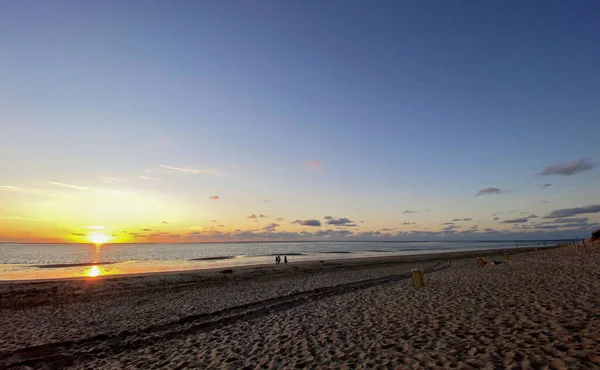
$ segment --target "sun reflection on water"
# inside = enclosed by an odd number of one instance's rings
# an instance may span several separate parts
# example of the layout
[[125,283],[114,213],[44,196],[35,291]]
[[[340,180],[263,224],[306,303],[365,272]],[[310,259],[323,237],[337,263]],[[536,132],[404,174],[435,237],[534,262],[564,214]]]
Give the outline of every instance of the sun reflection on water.
[[88,272],[87,273],[88,276],[91,277],[95,277],[99,276],[101,272],[98,266],[92,266]]

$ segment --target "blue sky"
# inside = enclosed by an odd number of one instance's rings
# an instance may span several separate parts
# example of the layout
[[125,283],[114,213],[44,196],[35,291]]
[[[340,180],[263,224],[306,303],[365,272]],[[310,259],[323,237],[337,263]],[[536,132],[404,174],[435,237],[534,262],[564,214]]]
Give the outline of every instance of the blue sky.
[[[280,237],[284,239],[313,237],[317,230],[348,233],[334,237],[353,238],[362,233],[383,233],[382,238],[476,238],[519,237],[587,236],[600,220],[598,212],[584,213],[588,219],[575,227],[557,223],[553,229],[536,228],[537,219],[515,225],[499,223],[517,214],[549,215],[552,211],[600,204],[597,190],[600,122],[600,42],[600,4],[593,2],[479,2],[315,1],[129,2],[26,1],[0,3],[0,156],[0,236],[7,240],[34,240],[80,234],[87,224],[104,225],[114,235],[122,233],[138,240],[199,240]],[[324,216],[351,219],[357,226],[336,228],[325,224]],[[571,163],[575,169],[539,177],[546,167]],[[454,218],[473,218],[454,230],[442,230],[442,224]],[[322,227],[302,227],[293,220],[321,219]],[[139,231],[163,225],[160,236],[150,237]],[[497,188],[501,192],[476,196],[479,189]],[[253,214],[269,216],[261,220],[247,218]],[[503,219],[493,220],[495,212],[503,212]]]

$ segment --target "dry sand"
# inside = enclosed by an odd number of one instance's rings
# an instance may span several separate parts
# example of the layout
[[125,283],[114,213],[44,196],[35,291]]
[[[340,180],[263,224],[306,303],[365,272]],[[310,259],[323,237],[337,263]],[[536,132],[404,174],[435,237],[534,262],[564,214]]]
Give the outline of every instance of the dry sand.
[[[129,278],[0,285],[0,367],[14,365],[85,368],[377,368],[568,369],[599,369],[600,363],[600,247],[565,248],[513,255],[509,262],[478,269],[472,253],[427,257],[419,262],[413,257],[404,259],[336,262],[240,269],[231,274],[216,272],[174,274]],[[426,268],[427,287],[415,290],[407,276],[413,267]],[[497,255],[488,257],[488,261],[502,259]]]

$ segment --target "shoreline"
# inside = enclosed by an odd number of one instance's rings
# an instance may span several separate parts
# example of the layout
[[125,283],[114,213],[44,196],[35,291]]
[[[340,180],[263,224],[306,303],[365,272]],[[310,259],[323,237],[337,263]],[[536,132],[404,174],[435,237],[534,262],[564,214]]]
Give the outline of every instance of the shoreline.
[[[4,344],[0,354],[0,367],[20,366],[60,368],[213,368],[228,364],[235,368],[254,367],[282,368],[343,366],[358,363],[364,368],[384,366],[396,368],[448,368],[449,364],[465,364],[469,368],[543,368],[596,368],[600,363],[600,320],[595,309],[600,305],[600,285],[600,249],[590,244],[587,248],[547,248],[534,253],[535,248],[511,249],[509,261],[503,258],[504,250],[485,250],[379,258],[330,260],[324,263],[310,262],[237,268],[228,274],[217,269],[132,276],[59,280],[0,285],[0,341]],[[415,267],[425,270],[425,288],[414,289],[410,273]],[[476,263],[475,256],[502,263],[481,268]]]
[[[430,253],[419,251],[422,253],[379,256],[334,258],[323,258],[317,257],[298,261],[290,260],[289,266],[303,266],[318,264],[326,266],[331,263],[349,265],[353,263],[358,264],[376,265],[426,261],[444,258],[455,258],[482,257],[503,252],[524,253],[535,251],[535,249],[546,250],[557,248],[557,246],[537,246],[533,247],[489,248],[484,249],[441,252],[435,251]],[[85,276],[75,276],[51,278],[27,279],[0,280],[0,285],[42,283],[63,281],[96,280],[135,278],[150,276],[190,274],[201,274],[212,275],[223,270],[232,270],[232,273],[271,267],[284,268],[285,264],[276,265],[272,263],[258,263],[245,265],[226,265],[201,268],[133,273],[100,275],[95,277]],[[130,261],[110,262],[62,264],[55,264],[52,266],[69,267],[96,266],[111,265]],[[228,261],[234,258],[226,257],[209,257],[201,262],[220,261]],[[53,268],[45,265],[26,265],[30,267],[41,268]]]

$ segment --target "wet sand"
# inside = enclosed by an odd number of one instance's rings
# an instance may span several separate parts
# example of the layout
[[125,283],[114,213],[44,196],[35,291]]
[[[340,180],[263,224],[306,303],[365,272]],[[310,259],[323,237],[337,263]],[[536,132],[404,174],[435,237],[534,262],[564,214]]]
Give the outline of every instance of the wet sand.
[[[407,368],[600,368],[600,246],[582,248],[564,248],[515,254],[505,263],[478,269],[474,259],[484,252],[463,252],[441,255],[408,256],[391,259],[350,260],[237,268],[228,273],[217,270],[115,278],[0,284],[0,367],[14,365],[85,368],[292,368],[296,367]],[[415,266],[426,270],[427,288],[414,289],[408,277]],[[486,259],[502,261],[501,253],[492,250]]]

